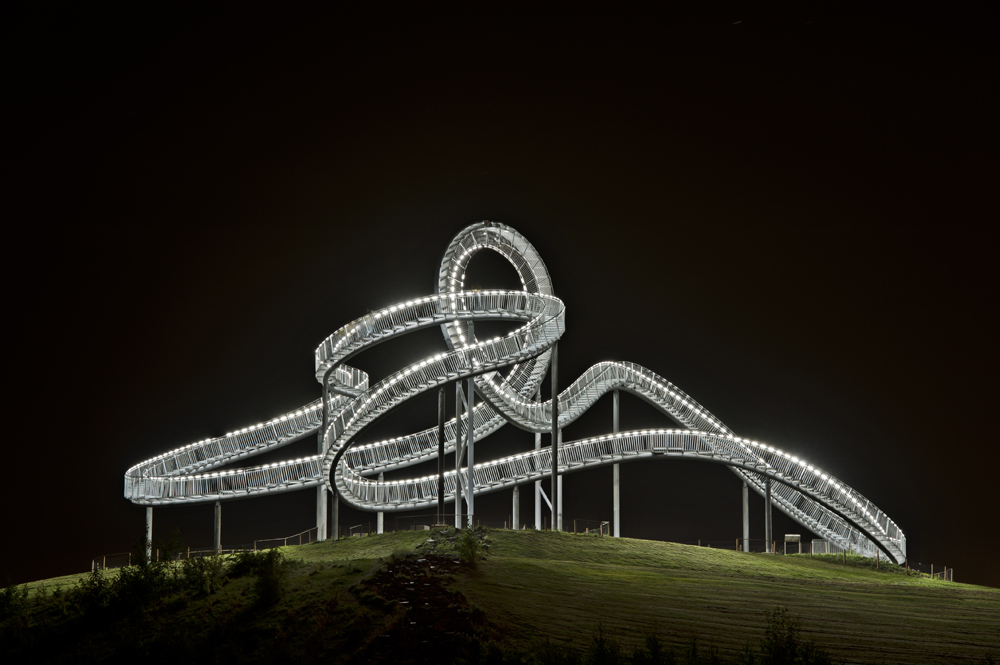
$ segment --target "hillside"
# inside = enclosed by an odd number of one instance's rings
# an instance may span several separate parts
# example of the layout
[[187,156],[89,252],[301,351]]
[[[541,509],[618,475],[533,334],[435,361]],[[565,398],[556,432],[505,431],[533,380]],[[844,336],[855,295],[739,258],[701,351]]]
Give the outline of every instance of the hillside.
[[1000,656],[1000,590],[927,579],[890,566],[876,572],[864,560],[752,554],[659,542],[543,532],[496,531],[487,533],[488,552],[473,569],[454,560],[449,536],[409,531],[281,549],[291,563],[283,568],[284,592],[267,603],[256,595],[254,576],[231,571],[228,582],[217,575],[211,593],[190,584],[117,612],[109,605],[95,609],[74,590],[85,574],[32,583],[22,624],[7,627],[2,655],[39,662],[165,662],[183,658],[206,662],[270,662],[287,657],[303,662],[449,662],[456,656],[474,663],[488,652],[537,656],[550,647],[564,654],[587,649],[599,628],[629,651],[652,633],[679,652],[689,649],[693,638],[704,648],[716,647],[724,658],[733,659],[745,644],[757,644],[765,631],[769,613],[782,606],[801,624],[802,635],[838,660],[861,663],[985,662],[988,653]]

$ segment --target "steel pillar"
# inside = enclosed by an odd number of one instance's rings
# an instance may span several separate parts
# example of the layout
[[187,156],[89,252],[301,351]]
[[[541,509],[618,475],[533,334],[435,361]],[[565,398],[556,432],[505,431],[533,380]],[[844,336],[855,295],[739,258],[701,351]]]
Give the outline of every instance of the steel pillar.
[[444,512],[445,494],[444,487],[445,465],[445,435],[444,431],[446,404],[446,398],[444,386],[439,389],[438,410],[438,503],[436,524],[444,524]]
[[340,536],[339,515],[339,495],[334,487],[332,494],[332,537],[334,540],[338,540]]
[[216,501],[214,505],[214,551],[217,555],[221,553],[221,522],[222,518],[221,513],[221,501]]
[[325,486],[320,485],[317,489],[316,515],[317,537],[317,541],[325,541],[327,538],[327,499]]
[[[614,527],[613,532],[614,537],[620,537],[620,469],[619,464],[613,464],[613,523]],[[620,410],[619,390],[613,390],[613,433],[619,433],[619,416]]]
[[467,471],[467,484],[466,495],[467,511],[468,515],[467,522],[470,527],[474,527],[474,487],[475,483],[474,474],[474,440],[473,431],[474,379],[470,377],[467,381],[467,395],[466,402],[467,414],[466,437]]
[[[542,530],[542,481],[539,480],[534,482],[534,525],[536,530]],[[541,432],[534,435],[535,442],[534,446],[535,450],[541,449]],[[536,401],[540,401],[541,397],[541,388],[539,387],[536,396]]]
[[558,441],[559,437],[558,416],[558,342],[552,345],[551,365],[551,413],[552,417],[551,430],[551,440],[552,452],[551,457],[552,465],[551,469],[552,519],[553,528],[557,528],[557,521],[561,515],[559,496],[559,486],[558,475],[559,448]]
[[742,515],[743,519],[742,523],[743,527],[742,531],[743,537],[743,552],[749,552],[749,512],[748,485],[743,481],[742,490]]
[[150,563],[152,554],[152,531],[153,509],[152,505],[146,508],[146,519],[145,542],[146,561]]
[[[384,531],[384,511],[379,511],[377,514],[377,534],[382,534]],[[384,482],[384,473],[380,471],[379,476],[379,481],[380,483]]]
[[456,472],[455,485],[455,499],[454,506],[455,528],[458,529],[462,527],[462,522],[461,518],[462,510],[462,476],[461,465],[464,454],[464,439],[462,435],[462,385],[460,380],[456,384],[456,427],[455,450],[455,468]]
[[[317,536],[317,541],[324,541],[327,539],[328,501],[326,494],[326,486],[320,485],[317,489],[316,516]],[[321,427],[317,437],[317,451],[320,456],[326,452],[324,442],[325,428]],[[324,389],[323,399],[325,404],[328,393]]]
[[[556,503],[557,515],[556,519],[558,531],[563,531],[563,499],[562,495],[563,487],[563,474],[558,474],[557,492],[556,490],[557,499]],[[562,431],[560,428],[557,439],[560,449],[562,445]]]
[[520,522],[519,507],[519,487],[515,485],[512,492],[512,517],[511,530],[517,530]]
[[771,495],[771,480],[768,476],[765,480],[765,545],[766,551],[773,553],[772,542],[773,541],[772,528]]

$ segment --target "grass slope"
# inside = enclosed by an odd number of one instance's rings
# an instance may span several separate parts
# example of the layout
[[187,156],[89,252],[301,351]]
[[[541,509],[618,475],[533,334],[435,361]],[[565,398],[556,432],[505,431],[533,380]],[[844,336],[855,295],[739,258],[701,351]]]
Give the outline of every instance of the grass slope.
[[766,611],[782,605],[801,620],[804,637],[815,641],[837,658],[860,663],[912,663],[980,660],[988,650],[1000,656],[1000,589],[942,582],[894,571],[840,563],[839,557],[770,556],[660,542],[541,532],[495,531],[489,559],[481,563],[479,572],[466,577],[459,585],[468,598],[523,641],[546,635],[556,640],[586,641],[599,621],[607,632],[629,643],[638,643],[648,630],[655,630],[681,646],[693,637],[731,652],[760,637],[766,622]]
[[[731,653],[762,636],[768,612],[781,605],[801,621],[804,636],[847,663],[980,662],[988,651],[1000,656],[1000,589],[930,580],[893,569],[874,571],[864,561],[800,556],[769,556],[658,542],[545,532],[489,531],[490,552],[477,568],[459,573],[450,584],[488,617],[515,647],[529,648],[543,638],[584,648],[599,625],[627,645],[639,643],[649,631],[657,631],[667,642],[683,647],[696,635],[700,643]],[[152,650],[162,658],[205,656],[207,644],[218,662],[266,662],[292,657],[301,662],[339,662],[371,645],[380,634],[407,626],[398,606],[384,611],[364,604],[348,589],[394,553],[418,548],[429,532],[398,532],[384,535],[281,548],[297,564],[289,570],[285,595],[274,607],[260,608],[249,602],[246,579],[234,580],[212,596],[172,598],[127,646],[131,653],[117,654],[113,660],[141,659]],[[39,661],[80,662],[80,652],[52,647],[48,641],[73,627],[60,623],[57,607],[50,602],[40,620]],[[113,625],[99,630],[86,629],[88,653],[124,650]],[[32,594],[44,586],[50,599],[53,589],[74,584],[82,575],[31,583]]]

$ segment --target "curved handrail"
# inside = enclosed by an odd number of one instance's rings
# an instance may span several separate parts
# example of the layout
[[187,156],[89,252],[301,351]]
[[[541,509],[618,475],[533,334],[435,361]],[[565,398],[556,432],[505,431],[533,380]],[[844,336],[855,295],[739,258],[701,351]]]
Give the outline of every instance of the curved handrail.
[[[331,476],[340,496],[351,505],[368,510],[404,510],[433,504],[437,499],[437,476],[382,482],[367,476],[435,459],[438,453],[438,428],[359,446],[356,436],[368,426],[415,395],[470,376],[484,402],[473,409],[474,440],[483,439],[508,422],[528,431],[547,432],[551,426],[551,402],[532,399],[548,369],[551,348],[565,329],[565,305],[552,294],[552,282],[538,252],[518,231],[497,223],[480,222],[460,231],[444,253],[436,293],[371,312],[337,330],[316,348],[316,377],[328,381],[327,427],[323,429],[323,399],[266,422],[183,447],[134,466],[125,475],[125,498],[143,505],[216,501],[329,485]],[[881,549],[897,562],[905,559],[906,538],[895,523],[857,491],[798,457],[734,435],[720,420],[669,381],[638,364],[605,361],[591,367],[559,394],[559,428],[572,423],[608,391],[625,390],[647,401],[685,429],[628,432],[563,444],[563,472],[650,457],[689,457],[724,464],[763,496],[765,479],[773,479],[772,503],[810,531],[869,556]],[[351,357],[380,343],[431,326],[441,326],[450,350],[413,364],[370,386],[367,374],[345,364]],[[476,494],[539,480],[551,467],[550,447],[476,465],[473,476]],[[499,252],[516,269],[524,291],[464,291],[465,272],[472,257],[483,249]],[[212,471],[223,465],[284,446],[322,429],[325,453],[251,468]],[[479,341],[471,324],[490,319],[517,321],[523,325],[505,336]],[[455,418],[445,424],[445,452],[453,452],[458,428]],[[455,471],[445,474],[446,500],[453,501]]]

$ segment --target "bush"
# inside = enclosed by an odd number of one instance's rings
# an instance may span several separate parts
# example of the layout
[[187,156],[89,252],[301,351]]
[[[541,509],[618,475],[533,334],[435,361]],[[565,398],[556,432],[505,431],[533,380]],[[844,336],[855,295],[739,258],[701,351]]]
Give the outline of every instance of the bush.
[[222,556],[212,555],[213,556],[189,558],[182,560],[179,575],[179,586],[186,591],[194,595],[211,595],[220,589],[226,580],[226,567]]
[[457,539],[456,546],[460,559],[464,562],[474,567],[482,551],[482,544],[479,540],[478,536],[472,528],[466,528],[461,531]]
[[238,553],[230,566],[229,573],[234,578],[251,576],[255,578],[251,588],[256,601],[265,605],[273,604],[280,598],[284,590],[284,576],[289,564],[283,554],[277,549],[272,549],[257,552],[247,551]]

